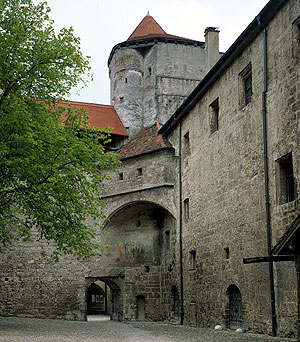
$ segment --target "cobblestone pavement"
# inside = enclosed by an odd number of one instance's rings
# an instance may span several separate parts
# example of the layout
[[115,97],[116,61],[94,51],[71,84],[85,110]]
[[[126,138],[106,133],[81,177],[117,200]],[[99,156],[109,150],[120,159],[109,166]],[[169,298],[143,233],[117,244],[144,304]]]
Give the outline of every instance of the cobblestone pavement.
[[262,335],[258,335],[247,333],[239,333],[232,331],[215,331],[212,329],[202,329],[183,326],[149,322],[138,322],[124,323],[113,321],[107,319],[93,320],[86,322],[28,318],[0,317],[0,341],[3,342],[195,342],[193,341],[202,342],[295,342],[295,339],[274,338]]

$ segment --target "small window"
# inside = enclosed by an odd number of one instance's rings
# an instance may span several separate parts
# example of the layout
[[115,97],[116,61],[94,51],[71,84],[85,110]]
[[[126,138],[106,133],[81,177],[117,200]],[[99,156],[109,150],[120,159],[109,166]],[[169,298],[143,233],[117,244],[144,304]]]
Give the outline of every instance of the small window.
[[229,247],[225,247],[227,248],[224,248],[225,254],[225,259],[229,259],[230,255]]
[[292,154],[290,153],[285,156],[277,160],[277,180],[278,200],[280,204],[281,204],[293,201],[295,200],[295,188],[293,168]]
[[150,271],[150,266],[146,265],[145,266],[145,273],[149,273]]
[[210,118],[210,132],[211,134],[219,130],[219,100],[218,98],[209,106]]
[[150,66],[148,69],[148,75],[151,76],[152,74],[152,68]]
[[252,71],[251,64],[249,64],[240,74],[241,94],[241,106],[243,107],[250,103],[252,99],[253,92],[252,85]]
[[183,157],[185,158],[190,155],[190,139],[189,132],[188,132],[184,135],[183,140]]
[[124,97],[122,95],[120,98],[120,102],[121,104],[124,100]]
[[143,172],[143,169],[142,168],[138,168],[137,170],[137,174],[138,176],[142,176]]
[[190,326],[196,327],[197,325],[197,306],[195,302],[191,302],[190,305]]
[[170,249],[170,232],[168,229],[165,233],[165,245],[167,250]]
[[190,260],[191,268],[192,270],[196,269],[196,252],[197,251],[194,250],[190,251]]
[[189,199],[188,198],[184,200],[184,216],[185,220],[189,220],[190,216],[189,201]]
[[119,175],[119,180],[123,180],[123,172],[120,172]]
[[127,84],[128,83],[128,79],[126,77],[125,79],[125,83]]
[[142,225],[140,220],[137,220],[136,225],[137,227],[141,227],[141,225]]

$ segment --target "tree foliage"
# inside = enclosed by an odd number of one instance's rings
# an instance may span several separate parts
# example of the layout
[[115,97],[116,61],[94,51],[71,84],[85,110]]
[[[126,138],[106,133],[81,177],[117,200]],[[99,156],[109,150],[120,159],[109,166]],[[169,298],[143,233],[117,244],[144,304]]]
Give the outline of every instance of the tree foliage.
[[100,253],[102,247],[95,243],[95,236],[99,230],[96,223],[104,217],[103,204],[100,198],[101,183],[107,176],[104,170],[114,168],[118,165],[115,155],[105,152],[103,145],[107,139],[107,134],[100,130],[90,131],[85,110],[76,110],[71,107],[63,108],[58,105],[69,93],[72,87],[86,82],[89,74],[89,60],[80,52],[80,40],[74,36],[73,29],[63,29],[56,35],[49,14],[49,9],[46,3],[35,4],[30,0],[0,0],[0,246],[7,245],[16,240],[44,239],[56,247],[55,254],[67,253],[81,258]]

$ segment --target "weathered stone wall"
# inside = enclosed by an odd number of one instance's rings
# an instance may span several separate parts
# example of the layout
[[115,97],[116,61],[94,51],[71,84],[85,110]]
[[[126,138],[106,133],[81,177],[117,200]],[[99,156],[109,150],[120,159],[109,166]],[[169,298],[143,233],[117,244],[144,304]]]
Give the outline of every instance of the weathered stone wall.
[[125,127],[129,127],[131,136],[134,136],[141,128],[151,126],[156,119],[163,125],[200,80],[204,77],[206,70],[205,50],[201,46],[193,45],[176,44],[172,42],[156,42],[142,47],[137,46],[133,48],[132,47],[117,49],[114,54],[109,66],[110,70],[111,88],[111,101],[120,117]]
[[[48,261],[41,256],[42,244],[38,242],[17,244],[7,248],[1,257],[0,266],[0,314],[5,315],[48,317],[70,319],[86,319],[86,290],[93,282],[100,280],[108,285],[112,293],[110,314],[113,319],[125,320],[138,318],[137,311],[137,298],[142,295],[145,299],[145,318],[153,320],[161,319],[161,265],[166,256],[164,236],[166,230],[171,232],[173,242],[175,236],[176,222],[175,218],[176,214],[174,191],[174,177],[172,165],[178,161],[171,151],[162,151],[152,155],[131,159],[124,163],[121,167],[124,176],[123,181],[118,181],[118,174],[112,174],[112,179],[106,184],[107,188],[106,197],[107,205],[106,209],[109,220],[97,241],[104,245],[109,244],[110,248],[104,249],[102,256],[79,262],[69,257],[62,257],[58,263]],[[51,246],[42,245],[46,252],[51,252]],[[137,168],[142,168],[142,175],[137,176]]]
[[[195,301],[197,305],[197,325],[214,327],[218,323],[228,324],[228,289],[231,284],[235,284],[242,293],[243,328],[258,331],[270,332],[271,323],[268,269],[267,264],[243,265],[242,259],[246,257],[267,256],[267,238],[265,214],[264,167],[263,154],[262,104],[263,78],[263,37],[261,33],[244,51],[224,73],[192,110],[182,123],[182,145],[186,144],[185,135],[189,132],[190,155],[185,156],[183,163],[183,200],[188,198],[190,206],[190,218],[184,221],[183,233],[184,267],[184,285],[185,323],[190,323],[189,304]],[[271,214],[274,244],[299,211],[299,200],[279,205],[276,190],[276,159],[292,151],[297,192],[299,194],[299,104],[299,74],[298,59],[292,58],[293,32],[293,23],[299,14],[299,1],[290,1],[268,26],[268,82],[267,105],[271,207]],[[279,333],[285,334],[295,333],[296,312],[296,284],[293,263],[288,262],[275,265],[277,305],[279,321]],[[243,96],[243,82],[240,74],[251,63],[253,92],[251,102],[245,106]],[[219,127],[215,132],[211,133],[211,104],[218,98],[219,104]],[[178,128],[168,137],[178,151]],[[196,268],[191,270],[191,251],[196,252]]]

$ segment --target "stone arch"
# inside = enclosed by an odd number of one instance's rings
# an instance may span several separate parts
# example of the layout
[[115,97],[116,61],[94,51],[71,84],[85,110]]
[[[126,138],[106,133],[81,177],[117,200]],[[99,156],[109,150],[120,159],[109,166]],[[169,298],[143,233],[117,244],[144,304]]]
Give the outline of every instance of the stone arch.
[[174,216],[168,210],[161,206],[149,201],[134,201],[122,205],[114,210],[109,215],[109,219],[105,226],[102,243],[109,244],[111,248],[104,251],[103,256],[108,267],[125,267],[147,265],[160,265],[162,254],[163,233],[164,229],[174,229],[175,225]]
[[226,326],[231,329],[234,329],[241,328],[243,324],[243,316],[242,297],[241,293],[239,289],[236,285],[232,284],[227,288],[226,295],[227,299],[225,312],[226,322]]
[[[121,305],[121,289],[118,283],[121,276],[117,277],[90,277],[86,278],[86,295],[87,311],[87,315],[92,314],[96,314],[101,313],[109,315],[112,320],[122,320],[123,312]],[[103,297],[102,305],[95,305],[91,306],[91,295],[102,295]]]
[[143,203],[152,205],[165,211],[170,214],[172,218],[176,219],[175,214],[171,212],[171,210],[165,206],[157,202],[150,201],[145,199],[141,199],[139,200],[131,201],[127,201],[121,204],[117,207],[112,209],[107,215],[107,220],[105,224],[105,229],[109,224],[110,220],[121,211],[126,208],[133,205],[137,205]]

